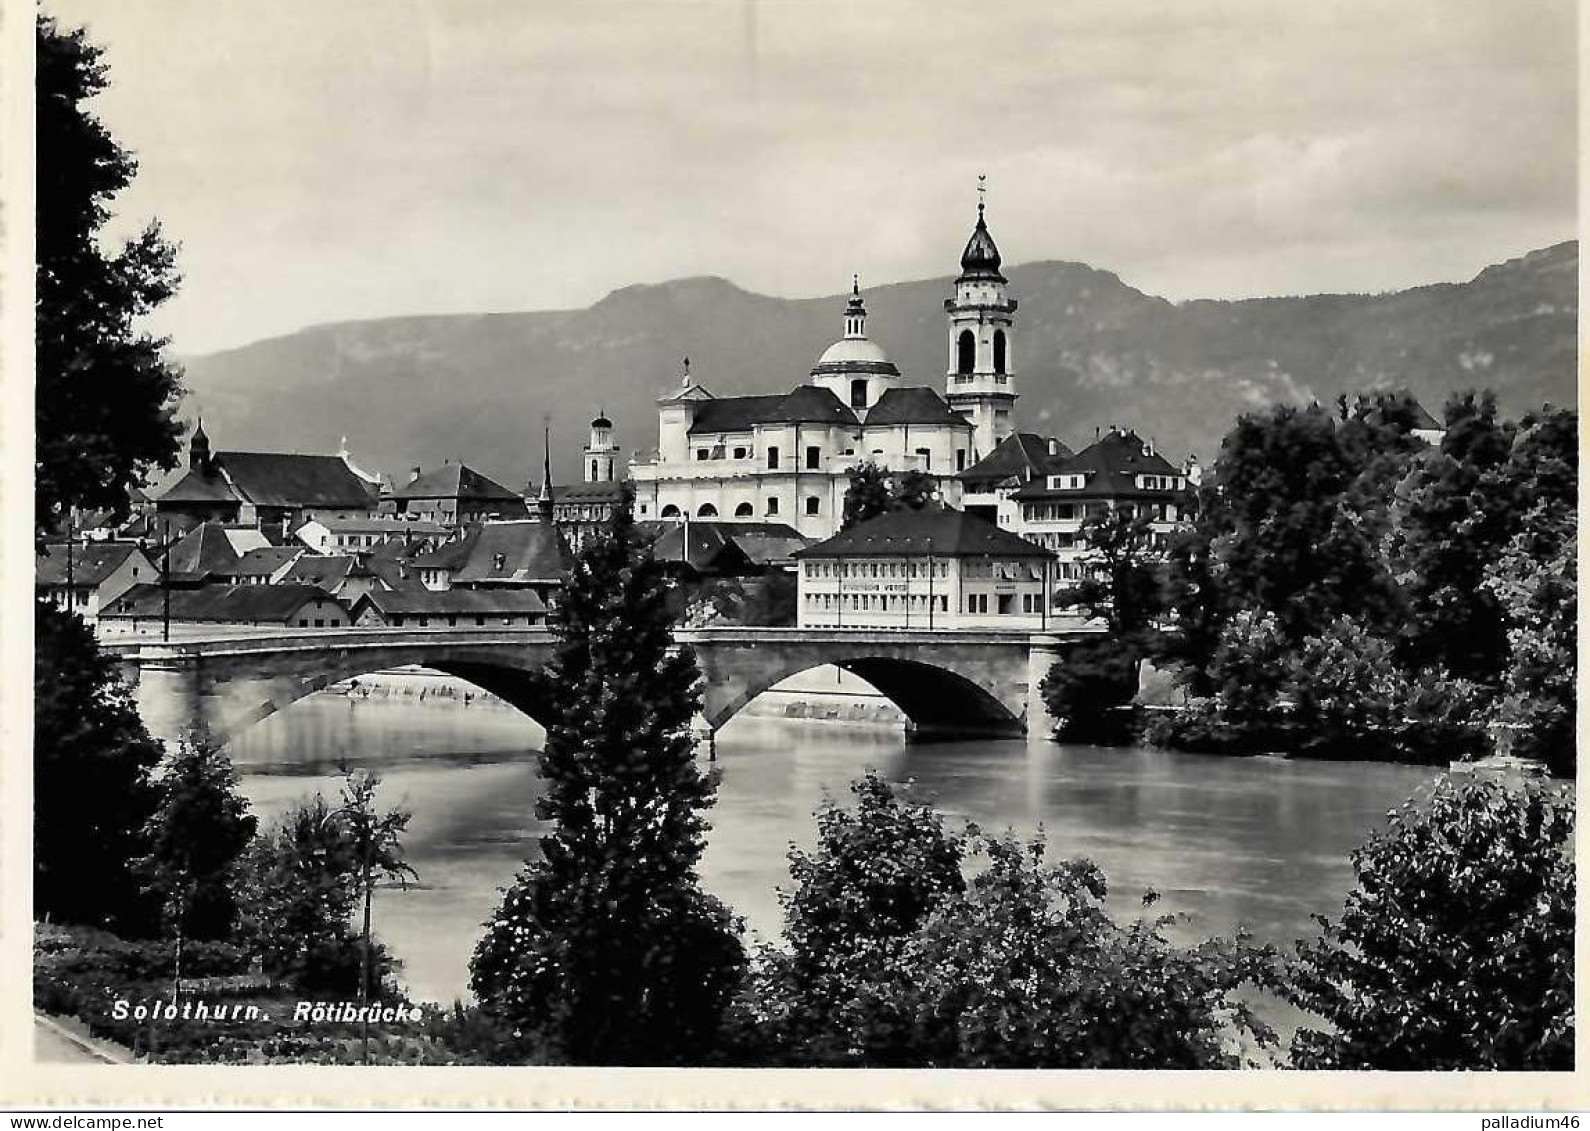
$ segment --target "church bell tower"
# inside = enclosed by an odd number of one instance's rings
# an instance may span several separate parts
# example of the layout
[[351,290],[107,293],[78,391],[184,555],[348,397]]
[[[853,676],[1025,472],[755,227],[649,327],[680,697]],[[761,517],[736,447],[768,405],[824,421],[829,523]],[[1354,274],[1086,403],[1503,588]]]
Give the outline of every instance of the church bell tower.
[[1016,397],[1012,345],[1013,318],[1018,302],[1006,296],[1007,279],[1000,273],[1001,257],[986,224],[981,196],[985,188],[980,176],[977,223],[961,257],[961,273],[956,280],[954,297],[944,301],[948,327],[948,358],[946,398],[950,408],[968,419],[973,428],[971,463],[986,456],[1013,431],[1012,408]]
[[613,422],[602,412],[591,421],[589,441],[582,454],[586,483],[602,483],[615,481],[616,475],[616,463],[618,451],[613,435]]

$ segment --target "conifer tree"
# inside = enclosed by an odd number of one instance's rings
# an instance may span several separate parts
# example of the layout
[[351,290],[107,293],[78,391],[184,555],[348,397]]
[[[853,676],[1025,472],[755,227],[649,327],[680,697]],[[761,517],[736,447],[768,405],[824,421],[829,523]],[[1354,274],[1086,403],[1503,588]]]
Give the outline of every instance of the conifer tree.
[[535,811],[553,826],[507,892],[472,960],[472,986],[484,1010],[525,1043],[525,1055],[545,1061],[580,1064],[666,1064],[699,1062],[709,1054],[723,1010],[738,981],[744,959],[736,924],[722,904],[701,890],[696,872],[717,780],[696,763],[691,723],[699,705],[694,653],[674,643],[666,577],[635,530],[628,487],[607,532],[583,546],[550,619],[560,641],[548,672],[555,708],[538,768],[545,785]]

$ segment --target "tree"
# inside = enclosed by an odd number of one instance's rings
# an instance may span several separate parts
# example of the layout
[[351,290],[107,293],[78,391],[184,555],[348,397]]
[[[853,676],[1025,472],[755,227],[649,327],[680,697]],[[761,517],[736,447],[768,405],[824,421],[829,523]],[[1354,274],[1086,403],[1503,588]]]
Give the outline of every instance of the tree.
[[179,374],[161,355],[168,342],[136,331],[135,322],[175,293],[175,252],[155,223],[114,251],[105,251],[102,236],[112,198],[130,183],[137,165],[84,104],[109,85],[101,50],[88,42],[82,30],[61,31],[53,20],[40,15],[36,25],[37,226],[36,309],[36,529],[52,530],[72,507],[127,511],[127,488],[142,481],[151,469],[175,467],[180,427],[173,414],[180,391]]
[[938,488],[937,479],[922,470],[912,469],[904,472],[893,482],[893,492],[892,509],[920,510],[934,502]]
[[870,462],[863,462],[852,468],[844,498],[841,531],[892,510],[894,500],[887,469]]
[[691,649],[675,645],[665,575],[634,530],[632,489],[627,488],[607,533],[584,544],[550,618],[559,641],[548,673],[555,708],[538,768],[545,785],[535,811],[553,827],[541,840],[541,858],[527,862],[489,923],[472,961],[472,986],[484,1009],[531,1045],[532,1054],[555,1062],[581,1064],[667,1064],[699,1062],[716,1042],[718,1024],[744,964],[737,926],[724,906],[701,890],[696,872],[717,780],[696,763],[691,725],[699,706],[699,672]]
[[[372,939],[372,913],[373,893],[378,880],[395,881],[406,884],[409,878],[417,879],[417,873],[404,859],[401,837],[413,815],[408,810],[399,808],[383,812],[375,804],[375,792],[380,782],[379,776],[369,771],[343,766],[342,805],[329,813],[327,819],[339,822],[356,870],[358,895],[362,905],[359,993],[361,1007],[370,1002],[372,972],[375,966]],[[369,1062],[368,1016],[360,1015],[362,1061]]]
[[1301,1068],[1404,1070],[1547,1070],[1573,1067],[1573,976],[1575,895],[1572,801],[1559,787],[1509,785],[1476,777],[1459,784],[1443,779],[1427,802],[1412,800],[1393,812],[1389,827],[1352,854],[1357,881],[1338,923],[1322,919],[1322,937],[1299,946],[1287,994],[1297,1005],[1329,1022],[1331,1032],[1302,1028],[1293,1039],[1292,1061]]
[[146,732],[129,691],[83,621],[43,600],[35,604],[34,745],[34,913],[40,918],[102,927],[126,935],[143,935],[155,929],[159,915],[130,864],[146,852],[145,827],[158,805],[152,774],[162,755],[161,744]]
[[[271,976],[286,979],[302,991],[346,995],[358,994],[364,971],[365,941],[352,930],[353,911],[360,898],[360,863],[352,841],[324,797],[319,795],[292,809],[256,838],[243,858],[240,891],[241,937]],[[374,945],[373,976],[381,981],[390,962],[379,945]]]
[[929,807],[904,804],[888,781],[871,772],[851,783],[856,809],[846,810],[827,798],[816,813],[817,845],[811,853],[792,847],[789,858],[793,888],[778,892],[784,915],[784,949],[764,948],[736,1003],[734,1031],[738,1057],[750,1063],[903,1066],[916,1063],[914,1021],[904,1004],[899,956],[935,906],[962,887],[963,839],[945,832],[943,818]]
[[236,865],[256,832],[257,822],[237,788],[236,771],[217,743],[202,732],[188,732],[167,755],[156,781],[157,806],[146,830],[147,851],[135,864],[150,890],[160,898],[165,928],[181,943],[185,940],[230,938],[237,922]]

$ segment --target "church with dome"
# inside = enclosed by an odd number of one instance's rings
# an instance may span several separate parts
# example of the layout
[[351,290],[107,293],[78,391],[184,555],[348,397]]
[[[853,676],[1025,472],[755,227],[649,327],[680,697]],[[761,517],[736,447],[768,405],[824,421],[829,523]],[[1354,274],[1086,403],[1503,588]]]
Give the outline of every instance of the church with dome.
[[659,398],[657,457],[630,463],[638,519],[718,519],[789,524],[807,538],[828,538],[839,530],[851,469],[868,461],[897,473],[917,469],[937,478],[944,503],[959,505],[960,474],[987,456],[1012,433],[1015,392],[1012,333],[1016,301],[1007,297],[1000,256],[979,205],[977,224],[964,250],[953,296],[946,300],[945,389],[911,384],[867,331],[868,314],[857,282],[842,313],[843,335],[818,357],[807,382],[781,394],[719,397],[685,364],[679,383]]

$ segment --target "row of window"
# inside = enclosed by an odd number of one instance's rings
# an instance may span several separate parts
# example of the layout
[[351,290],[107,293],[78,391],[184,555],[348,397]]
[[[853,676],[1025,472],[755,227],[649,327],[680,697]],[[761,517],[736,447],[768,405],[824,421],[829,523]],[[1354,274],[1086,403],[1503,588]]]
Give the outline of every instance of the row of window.
[[[724,444],[694,449],[697,462],[724,459],[742,460],[753,457],[751,451],[743,446],[726,449]],[[806,470],[822,470],[822,452],[820,446],[807,446],[805,454],[804,466]],[[771,470],[780,469],[780,448],[771,445],[767,450],[767,467]],[[932,471],[932,453],[930,448],[916,448],[913,453],[922,460],[922,470]],[[964,470],[965,449],[957,449],[958,470]],[[884,449],[874,449],[871,454],[875,459],[884,456]],[[842,455],[849,457],[856,455],[853,448],[843,449]]]
[[909,611],[926,613],[930,608],[948,613],[948,599],[946,595],[904,594],[855,594],[839,595],[829,594],[807,594],[806,606],[813,610],[833,611],[837,609],[864,612],[905,613]]
[[[447,627],[456,627],[460,619],[456,614],[443,617],[416,616],[412,618],[412,627],[430,627],[434,618],[439,628],[444,620]],[[530,626],[537,623],[528,616],[517,617],[506,616],[501,618],[502,626]],[[471,623],[476,626],[486,626],[488,619],[484,614],[463,618],[466,624]],[[403,627],[405,623],[405,615],[393,614],[386,623],[392,627]]]
[[990,578],[997,580],[1015,581],[1024,579],[1041,580],[1045,575],[1043,563],[1039,561],[1017,562],[998,562],[968,561],[963,565],[962,576],[969,579]]
[[[805,577],[810,578],[830,578],[914,579],[929,577],[928,563],[912,561],[864,562],[847,562],[809,561],[804,564]],[[942,578],[948,577],[948,561],[934,561],[932,565],[932,576]]]
[[[822,512],[822,504],[819,496],[809,496],[805,498],[804,513],[808,516],[819,516]],[[703,503],[697,509],[695,517],[703,519],[712,519],[720,517],[719,510],[714,503]],[[736,506],[732,516],[736,518],[749,518],[754,516],[754,508],[750,502],[742,502]],[[676,504],[667,504],[662,509],[659,517],[663,519],[678,519],[684,516],[681,510]],[[776,516],[780,514],[780,502],[778,497],[767,497],[765,515]]]

